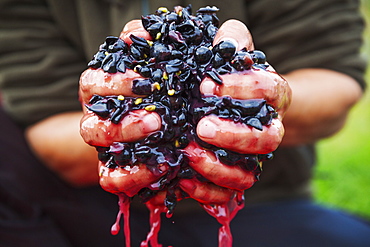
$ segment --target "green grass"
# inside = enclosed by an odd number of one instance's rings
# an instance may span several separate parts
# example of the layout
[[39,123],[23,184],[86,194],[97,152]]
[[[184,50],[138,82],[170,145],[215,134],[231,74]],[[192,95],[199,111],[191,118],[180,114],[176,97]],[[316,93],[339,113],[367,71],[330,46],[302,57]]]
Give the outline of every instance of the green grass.
[[[320,141],[318,145],[318,165],[315,171],[315,175],[313,183],[317,202],[332,207],[342,209],[366,218],[370,220],[370,66],[367,74],[368,90],[361,102],[356,105],[350,113],[346,126],[336,135],[330,138]],[[362,10],[368,23],[370,23],[370,0],[362,0]],[[369,58],[370,52],[369,38],[370,34],[369,25],[365,33],[365,43],[363,51],[365,56]]]

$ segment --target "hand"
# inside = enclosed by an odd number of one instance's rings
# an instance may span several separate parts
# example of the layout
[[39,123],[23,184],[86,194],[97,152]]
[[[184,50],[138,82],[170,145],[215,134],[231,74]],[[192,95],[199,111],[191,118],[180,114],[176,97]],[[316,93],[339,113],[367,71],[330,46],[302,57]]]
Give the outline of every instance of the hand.
[[[155,112],[151,112],[144,110],[137,110],[129,112],[118,124],[114,124],[108,119],[102,119],[85,107],[93,95],[97,94],[103,96],[116,95],[120,95],[128,97],[141,97],[132,92],[132,84],[133,80],[142,78],[140,75],[132,70],[128,70],[124,73],[109,74],[100,69],[87,69],[82,75],[80,79],[80,97],[84,111],[84,115],[81,121],[80,128],[80,132],[85,142],[93,146],[104,147],[108,147],[117,142],[133,142],[144,138],[150,134],[159,130],[161,126],[161,117]],[[124,193],[129,196],[133,196],[141,189],[145,187],[149,187],[151,183],[156,181],[167,172],[168,167],[164,165],[159,169],[159,173],[155,174],[147,169],[146,165],[140,164],[130,168],[129,166],[122,169],[110,169],[104,166],[103,162],[99,162],[99,168],[100,184],[104,189],[113,193]],[[128,43],[132,42],[128,39],[131,33],[149,39],[148,34],[143,28],[139,20],[135,20],[127,23],[120,37]]]
[[[289,103],[290,97],[290,91],[285,81],[270,68],[266,70],[255,70],[223,76],[224,85],[220,86],[206,78],[202,83],[200,88],[203,95],[215,95],[220,96],[227,95],[239,99],[246,99],[263,98],[277,110],[279,117],[273,120],[272,124],[259,131],[245,125],[228,120],[220,119],[212,115],[202,118],[198,124],[197,131],[198,135],[202,140],[217,146],[241,153],[267,153],[275,150],[283,135],[283,130],[281,119]],[[236,166],[227,166],[218,161],[213,152],[205,150],[193,141],[185,149],[193,169],[211,182],[201,182],[196,179],[181,179],[179,185],[191,197],[203,203],[223,203],[228,201],[236,192],[244,190],[252,186],[256,179],[253,173]],[[81,122],[81,134],[87,143],[96,146],[108,147],[115,142],[132,142],[143,138],[161,128],[161,118],[154,112],[148,112],[143,110],[131,111],[119,124],[113,124],[108,120],[103,120],[85,109],[85,115]],[[159,173],[153,174],[145,165],[141,164],[123,169],[108,169],[100,162],[100,181],[103,188],[114,193],[122,192],[132,197],[141,189],[150,186],[168,171],[168,166],[162,166]],[[89,69],[81,77],[80,86],[80,95],[83,104],[87,104],[92,95],[97,94],[102,96],[119,95],[134,97],[139,96],[132,93],[132,81],[141,77],[136,73],[128,69],[126,73],[108,74],[100,69],[95,70]],[[248,30],[242,23],[235,21],[228,21],[221,27],[215,40],[215,44],[221,40],[232,36],[239,49],[246,47],[253,50],[253,44]],[[127,42],[130,33],[146,38],[146,32],[136,20],[127,24],[121,36]]]
[[[266,100],[268,104],[272,105],[278,113],[278,118],[274,119],[271,125],[263,127],[262,131],[257,130],[244,124],[236,123],[232,121],[219,118],[214,115],[210,115],[205,117],[200,120],[197,126],[197,133],[200,139],[213,145],[240,153],[247,154],[264,154],[274,151],[280,143],[284,134],[284,129],[281,121],[290,103],[291,95],[291,91],[286,81],[277,74],[270,65],[266,71],[259,69],[252,69],[245,72],[222,75],[223,85],[216,84],[213,80],[206,77],[202,82],[200,88],[202,94],[206,96],[212,95],[221,96],[227,95],[237,99],[251,99],[262,98]],[[246,171],[237,166],[228,166],[221,163],[215,156],[213,152],[205,150],[195,143],[192,143],[185,149],[189,156],[190,166],[197,172],[210,181],[202,183],[195,179],[191,180],[180,180],[180,187],[192,197],[200,202],[217,203],[227,202],[233,195],[236,191],[245,190],[252,186],[256,180],[252,172]],[[237,44],[237,50],[241,50],[244,46],[249,50],[253,50],[253,45],[252,38],[248,30],[242,22],[231,20],[224,23],[220,28],[214,41],[214,45],[223,40],[229,40]]]
[[[222,85],[217,84],[207,77],[202,82],[200,88],[202,94],[206,96],[212,95],[221,96],[229,96],[236,99],[265,99],[278,113],[278,118],[273,120],[272,124],[268,127],[264,127],[263,131],[259,131],[246,125],[237,124],[232,121],[219,119],[212,116],[208,116],[199,121],[197,129],[198,135],[202,140],[214,145],[235,151],[241,153],[267,153],[275,150],[283,137],[284,131],[281,121],[290,104],[291,98],[291,91],[287,82],[279,75],[275,71],[271,65],[266,70],[258,69],[252,69],[238,73],[226,74],[220,77],[224,80]],[[222,25],[219,30],[215,39],[214,44],[223,40],[233,40],[237,45],[237,51],[245,47],[249,50],[253,49],[253,45],[252,38],[246,26],[241,22],[234,20],[229,20]]]

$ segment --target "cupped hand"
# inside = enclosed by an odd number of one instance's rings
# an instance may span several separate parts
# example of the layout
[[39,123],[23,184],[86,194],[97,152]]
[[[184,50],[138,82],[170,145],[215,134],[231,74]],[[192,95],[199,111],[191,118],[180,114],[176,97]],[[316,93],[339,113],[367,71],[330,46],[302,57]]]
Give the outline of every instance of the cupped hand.
[[[144,110],[135,110],[131,111],[117,123],[113,123],[108,119],[101,118],[91,111],[86,107],[93,95],[108,96],[140,97],[143,95],[138,95],[132,92],[133,82],[136,79],[145,79],[141,76],[132,70],[127,69],[125,73],[108,73],[101,69],[93,69],[89,68],[80,76],[80,87],[79,94],[83,109],[84,115],[81,120],[80,125],[80,133],[85,142],[93,146],[102,147],[109,147],[113,144],[119,142],[134,142],[140,140],[161,129],[161,117],[155,112],[151,112]],[[168,165],[163,165],[158,167],[157,172],[150,171],[145,164],[137,164],[133,166],[118,167],[114,169],[109,168],[99,161],[99,168],[100,184],[104,190],[114,193],[123,193],[131,197],[138,193],[142,188],[148,187],[168,172]],[[132,34],[149,39],[149,36],[142,26],[140,20],[135,20],[128,23],[121,34],[121,38],[127,43],[131,43],[130,36]]]
[[[219,118],[215,115],[204,116],[197,124],[197,135],[201,140],[218,147],[244,154],[265,154],[274,151],[280,143],[284,134],[282,119],[291,101],[291,91],[287,82],[270,66],[265,70],[254,68],[241,72],[222,75],[223,82],[222,86],[207,77],[201,83],[200,90],[203,96],[228,96],[232,98],[244,100],[251,99],[265,99],[267,103],[274,107],[278,114],[277,118],[273,119],[270,125],[264,126],[262,130],[258,130],[243,123],[237,123],[231,120]],[[256,175],[237,166],[229,166],[221,163],[212,151],[206,150],[195,143],[191,143],[185,150],[188,153],[191,167],[210,182],[202,183],[197,180],[180,181],[181,188],[195,199],[201,202],[219,203],[232,197],[234,192],[250,188],[256,180]],[[243,23],[236,20],[229,20],[221,26],[214,40],[214,45],[225,40],[233,42],[239,50],[246,47],[248,51],[254,49],[251,34]]]
[[[236,99],[252,99],[261,98],[274,107],[279,114],[269,126],[264,126],[262,132],[244,124],[235,122],[212,115],[202,118],[197,125],[197,134],[200,139],[216,146],[245,154],[259,154],[268,153],[276,149],[281,141],[284,131],[281,120],[290,102],[291,92],[286,82],[269,66],[266,70],[260,69],[252,69],[247,71],[223,75],[223,85],[216,84],[208,78],[203,79],[200,87],[201,93],[205,96],[215,95],[221,97],[226,95]],[[255,183],[256,179],[254,174],[237,166],[228,166],[219,161],[213,152],[200,147],[196,142],[191,142],[184,150],[188,156],[191,167],[209,182],[200,181],[196,178],[179,180],[179,186],[191,197],[202,203],[209,204],[222,204],[234,197],[236,193],[249,188]],[[87,143],[94,146],[108,147],[116,142],[135,142],[161,129],[161,118],[157,113],[140,110],[131,111],[117,124],[111,123],[109,119],[105,120],[100,118],[86,108],[81,123],[81,134]],[[128,97],[140,97],[132,92],[132,80],[143,78],[137,73],[129,69],[124,73],[109,74],[100,69],[88,69],[82,74],[80,82],[80,97],[83,105],[88,104],[91,97],[96,94],[103,96],[121,95]],[[100,182],[103,188],[113,193],[124,193],[131,197],[143,188],[148,187],[168,172],[168,166],[164,165],[155,175],[143,164],[113,170],[100,163]],[[214,45],[223,40],[234,42],[239,50],[245,47],[249,50],[254,49],[251,35],[243,23],[231,19],[223,24],[215,37]],[[131,34],[150,40],[149,34],[144,29],[139,20],[134,20],[126,25],[120,36],[127,43],[131,43],[129,38]]]
[[[244,124],[235,123],[229,120],[222,120],[212,116],[206,116],[198,123],[197,130],[198,136],[204,141],[217,146],[241,153],[268,153],[276,149],[280,143],[284,133],[284,129],[281,121],[291,101],[291,90],[287,82],[269,65],[266,70],[255,68],[241,72],[222,75],[223,83],[222,85],[217,84],[207,77],[202,82],[200,88],[201,93],[205,96],[215,95],[220,97],[225,96],[229,96],[235,99],[265,99],[268,104],[272,105],[278,113],[278,118],[272,120],[272,124],[268,126],[264,126],[262,131],[257,130]],[[237,45],[237,51],[245,47],[249,50],[253,48],[252,38],[247,28],[241,21],[231,20],[224,23],[220,28],[215,39],[214,44],[223,40],[233,40]]]

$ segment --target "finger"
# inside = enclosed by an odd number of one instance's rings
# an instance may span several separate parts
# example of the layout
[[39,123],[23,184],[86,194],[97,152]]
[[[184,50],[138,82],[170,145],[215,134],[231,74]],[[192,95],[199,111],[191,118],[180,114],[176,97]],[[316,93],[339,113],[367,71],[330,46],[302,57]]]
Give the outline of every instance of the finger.
[[127,69],[125,73],[109,73],[105,72],[101,69],[88,69],[83,72],[80,78],[80,99],[83,105],[84,104],[88,103],[91,97],[95,94],[103,96],[114,95],[122,95],[130,97],[139,96],[132,92],[133,81],[137,79],[143,79],[140,75],[132,70]]
[[263,126],[262,132],[261,131],[242,123],[236,123],[233,121],[219,118],[214,115],[209,115],[200,120],[197,126],[197,133],[200,139],[210,144],[244,154],[266,154],[275,150],[282,140],[284,133],[284,127],[279,119],[273,119],[272,122],[269,126]]
[[136,110],[128,113],[128,115],[123,118],[120,123],[116,124],[112,123],[109,119],[103,119],[91,112],[86,113],[81,121],[80,129],[80,133],[86,143],[90,145],[108,147],[114,142],[130,142],[137,141],[146,137],[151,133],[160,130],[161,126],[161,118],[157,113],[144,110]]
[[131,197],[135,195],[142,189],[150,186],[150,184],[154,183],[168,171],[168,166],[164,165],[160,166],[157,174],[154,173],[147,168],[145,164],[140,164],[132,166],[118,167],[114,169],[106,167],[102,162],[99,162],[99,168],[100,184],[103,189],[111,193],[117,194],[121,193],[125,193],[127,196]]
[[[163,206],[167,196],[168,196],[168,192],[164,190],[165,191],[159,191],[155,196],[151,198],[146,202],[144,203],[149,204],[156,206]],[[178,188],[176,188],[174,192],[174,193],[176,197],[177,201],[181,201],[182,199],[186,199],[183,192]]]
[[231,19],[232,20],[228,20],[222,24],[217,33],[214,39],[213,44],[214,45],[218,44],[219,42],[228,40],[229,41],[233,42],[236,46],[236,50],[240,50],[245,47],[248,50],[252,50],[254,49],[252,37],[250,32],[246,26],[241,22],[237,20]]
[[192,142],[184,149],[188,155],[189,159],[189,165],[196,171],[204,177],[215,184],[219,186],[229,188],[235,190],[244,190],[249,188],[255,183],[256,179],[253,173],[245,170],[238,166],[231,166],[225,165],[220,162],[212,151],[206,150],[202,148],[194,142]]
[[283,115],[290,103],[291,95],[291,90],[287,82],[271,68],[267,70],[257,69],[251,69],[243,72],[221,75],[223,81],[222,85],[217,84],[211,79],[207,77],[201,82],[200,91],[206,96],[214,95],[219,96],[229,96],[236,99],[254,99],[261,98],[266,100],[268,104],[272,105],[279,114]]
[[145,40],[150,40],[152,39],[150,35],[144,28],[141,20],[136,19],[127,23],[124,27],[120,35],[120,38],[125,41],[128,45],[132,44],[132,39],[131,41],[130,36],[131,34],[140,37],[147,39]]
[[222,204],[228,202],[233,196],[235,192],[230,189],[221,187],[209,182],[201,182],[195,178],[190,179],[180,179],[179,184],[180,188],[188,194],[192,198],[203,204]]

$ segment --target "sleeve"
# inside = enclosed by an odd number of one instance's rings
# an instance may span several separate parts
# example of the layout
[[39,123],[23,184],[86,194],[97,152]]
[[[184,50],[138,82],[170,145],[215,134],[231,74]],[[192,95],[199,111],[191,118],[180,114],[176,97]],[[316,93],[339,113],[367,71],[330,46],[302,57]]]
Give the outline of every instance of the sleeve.
[[334,70],[347,74],[356,79],[363,89],[365,88],[364,74],[366,66],[365,60],[361,55],[360,50],[362,43],[364,23],[359,10],[359,2],[355,0],[314,0],[310,1],[302,0],[290,1],[261,0],[257,1],[251,1],[247,10],[249,27],[253,35],[256,48],[265,52],[268,60],[280,73],[286,73],[293,70],[301,68],[322,68]]
[[78,82],[80,74],[86,67],[86,62],[82,51],[76,48],[71,41],[63,35],[58,26],[54,21],[47,4],[42,1],[10,1],[0,0],[0,87],[2,99],[2,106],[13,119],[23,127],[30,125],[46,117],[60,112],[77,110],[81,109],[78,99]]

